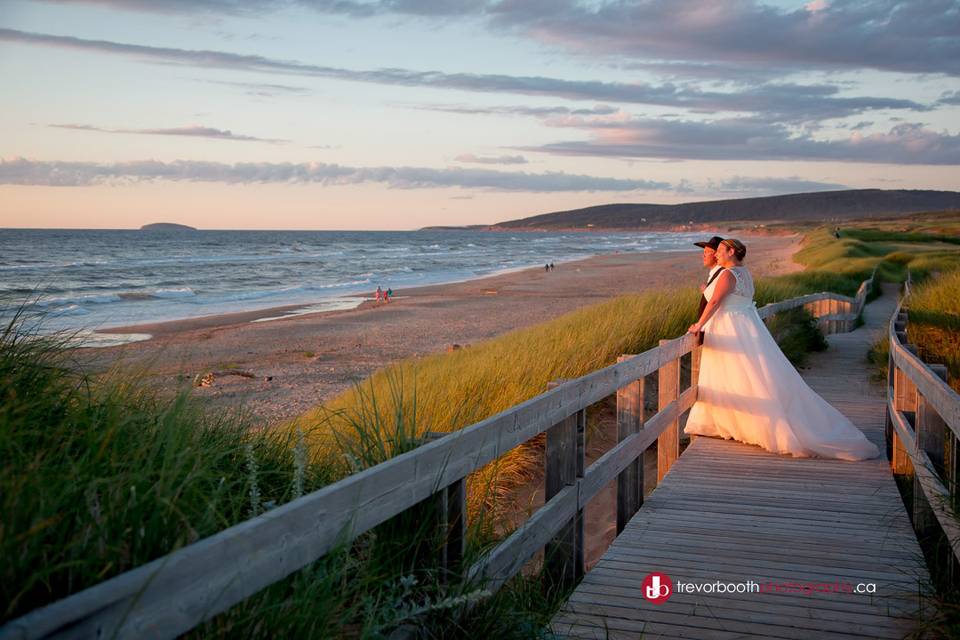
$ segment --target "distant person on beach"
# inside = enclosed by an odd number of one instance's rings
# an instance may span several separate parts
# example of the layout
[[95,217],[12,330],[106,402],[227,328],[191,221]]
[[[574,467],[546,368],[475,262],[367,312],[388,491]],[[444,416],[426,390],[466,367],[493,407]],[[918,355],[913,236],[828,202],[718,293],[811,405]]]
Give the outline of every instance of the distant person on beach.
[[550,268],[550,267],[549,263],[546,263],[545,266],[545,272],[548,272]]
[[551,271],[555,269],[554,263],[552,261],[549,265]]
[[389,298],[392,297],[393,293],[392,288],[388,288],[386,292],[385,293],[384,298],[385,302],[389,303]]
[[836,229],[835,227],[834,235],[836,239],[839,239],[840,237],[840,231],[838,226]]
[[378,285],[376,292],[376,302],[379,303],[383,298],[383,292],[381,286]]

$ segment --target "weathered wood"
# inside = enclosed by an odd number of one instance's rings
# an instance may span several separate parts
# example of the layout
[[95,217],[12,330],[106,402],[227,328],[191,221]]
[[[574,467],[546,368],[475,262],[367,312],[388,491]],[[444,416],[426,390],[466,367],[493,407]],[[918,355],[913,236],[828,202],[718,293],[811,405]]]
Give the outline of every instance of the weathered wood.
[[[702,353],[702,346],[698,346],[691,351],[691,386],[697,388],[698,384]],[[691,443],[697,438],[697,434],[689,434],[688,438]]]
[[894,364],[911,384],[915,389],[914,393],[918,392],[926,398],[951,430],[955,436],[960,437],[960,395],[950,387],[913,353],[904,345],[890,338],[890,354]]
[[[642,452],[640,456],[629,464],[617,477],[617,499],[616,530],[618,535],[640,507],[643,499],[643,471]],[[616,394],[618,442],[622,442],[629,436],[640,431],[643,427],[643,413],[644,379],[629,382],[619,389]]]
[[[696,337],[686,335],[630,359],[583,376],[475,424],[333,484],[63,600],[37,610],[0,628],[0,637],[33,638],[51,637],[68,629],[81,633],[101,633],[122,638],[143,636],[174,637],[301,568],[333,549],[429,497],[439,487],[448,486],[569,416],[614,393],[624,380],[634,380],[659,369],[661,358],[674,360],[694,346]],[[236,557],[246,557],[243,563],[236,562]]]
[[[902,638],[914,629],[918,586],[929,580],[917,541],[885,462],[874,460],[856,462],[775,455],[755,446],[716,438],[699,438],[690,444],[667,475],[555,617],[552,631],[566,638],[629,638],[653,636],[668,638]],[[861,360],[874,339],[872,329],[887,322],[895,304],[886,295],[864,310],[864,329],[830,337],[831,349],[811,357],[811,367],[802,373],[808,384],[860,426],[869,439],[880,443],[887,400],[869,384]],[[835,581],[876,583],[877,594],[818,597],[796,593],[743,594],[675,593],[664,603],[654,605],[643,598],[642,582],[653,570],[665,573],[675,582],[711,583],[762,579],[779,583]],[[644,424],[644,431],[658,427],[665,411]],[[581,494],[593,480],[590,467]],[[910,429],[900,413],[898,429]]]
[[[441,581],[449,581],[455,576],[462,575],[466,540],[466,530],[467,520],[465,479],[458,479],[435,494],[437,513],[439,517],[438,525],[441,531],[442,543],[440,554]],[[425,441],[432,441],[450,435],[444,432],[427,432]]]
[[647,420],[640,431],[629,436],[604,454],[586,469],[580,488],[579,504],[582,508],[611,481],[648,448],[664,431],[669,425],[692,406],[696,400],[696,388],[688,388],[679,398]]
[[[547,430],[546,437],[545,501],[549,501],[563,489],[578,484],[578,414],[573,414],[561,420],[558,424]],[[547,588],[552,589],[558,588],[563,589],[572,586],[584,570],[577,567],[577,558],[582,559],[582,551],[578,553],[578,520],[576,512],[570,519],[561,526],[559,532],[546,545],[544,551],[544,572]],[[560,385],[556,382],[552,382],[548,388]]]
[[[911,380],[900,367],[895,364],[894,373],[894,405],[898,411],[908,412],[912,414],[916,412],[917,392],[916,387]],[[913,472],[910,456],[905,444],[898,434],[894,432],[894,438],[892,443],[893,453],[892,468],[894,473],[900,475],[908,475]]]
[[[695,347],[696,336],[684,335],[643,353],[568,382],[505,411],[303,497],[120,576],[31,613],[0,628],[0,637],[36,638],[67,634],[121,637],[174,637],[308,564],[338,546],[441,491],[447,522],[461,532],[464,477],[538,434],[572,419],[578,428],[574,439],[575,484],[564,484],[532,518],[469,572],[494,577],[494,588],[513,574],[566,525],[586,502],[585,494],[595,495],[600,477],[612,471],[608,481],[638,457],[654,438],[663,435],[696,398],[694,385],[648,421],[643,431],[627,437],[604,459],[610,466],[582,469],[584,409],[626,384],[662,369],[676,368],[679,383],[678,359]],[[822,293],[765,306],[760,310],[762,317],[813,301],[849,298]],[[462,548],[451,531],[447,563],[453,567]]]
[[[943,478],[944,468],[944,439],[948,429],[932,405],[923,395],[918,393],[915,424],[916,448],[926,454],[932,465],[931,471],[939,478]],[[931,539],[936,533],[937,520],[929,501],[922,489],[919,475],[914,474],[914,501],[913,520],[916,531],[921,540]],[[947,370],[944,365],[928,364],[927,366],[942,380],[947,381]]]
[[934,472],[932,464],[924,451],[917,448],[913,433],[907,420],[903,413],[897,410],[891,399],[888,405],[888,410],[893,419],[894,428],[912,455],[913,467],[922,492],[941,527],[953,551],[955,558],[960,558],[960,525],[948,507],[950,500],[949,492]]
[[[657,441],[657,478],[658,484],[667,474],[679,455],[679,420],[673,420],[667,427]],[[677,399],[679,395],[680,374],[679,357],[666,362],[662,362],[659,370],[658,387],[658,406],[661,411],[669,404]],[[660,344],[662,345],[668,341],[661,340]]]
[[506,540],[472,566],[467,573],[468,580],[484,580],[486,588],[492,592],[497,590],[529,561],[576,514],[578,485],[565,487],[511,534]]

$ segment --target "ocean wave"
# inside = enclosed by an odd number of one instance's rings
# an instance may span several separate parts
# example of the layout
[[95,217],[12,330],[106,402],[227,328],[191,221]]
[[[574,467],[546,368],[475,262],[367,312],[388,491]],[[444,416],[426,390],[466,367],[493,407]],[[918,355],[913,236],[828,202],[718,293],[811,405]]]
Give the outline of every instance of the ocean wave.
[[54,307],[58,305],[97,304],[107,304],[122,301],[120,294],[96,294],[78,295],[47,298],[42,298],[37,301],[35,305],[42,308]]
[[156,290],[153,294],[153,297],[163,299],[170,299],[187,298],[196,296],[194,290],[189,287],[178,287],[180,288],[160,289]]
[[77,304],[71,304],[65,306],[51,309],[47,312],[49,315],[56,316],[77,316],[88,315],[90,311]]

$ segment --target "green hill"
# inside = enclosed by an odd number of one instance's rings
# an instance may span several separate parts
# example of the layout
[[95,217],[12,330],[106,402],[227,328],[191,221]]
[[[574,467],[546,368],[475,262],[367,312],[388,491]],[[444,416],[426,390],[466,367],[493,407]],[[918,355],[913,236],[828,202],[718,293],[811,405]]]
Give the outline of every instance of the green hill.
[[921,212],[960,210],[960,192],[953,191],[864,189],[820,192],[666,205],[650,204],[610,204],[549,213],[492,224],[482,228],[495,229],[658,228],[667,226],[738,221],[750,221],[760,223],[808,221],[836,222],[844,220],[893,216]]

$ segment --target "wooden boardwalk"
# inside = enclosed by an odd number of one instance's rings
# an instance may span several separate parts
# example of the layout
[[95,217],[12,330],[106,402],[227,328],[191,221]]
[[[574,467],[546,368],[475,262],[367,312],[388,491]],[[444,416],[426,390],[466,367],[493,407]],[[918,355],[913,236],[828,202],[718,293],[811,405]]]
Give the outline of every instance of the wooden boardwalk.
[[[550,625],[561,638],[902,638],[914,629],[921,583],[929,580],[923,557],[885,456],[862,462],[793,458],[771,454],[757,447],[723,439],[696,437],[595,567],[589,571]],[[873,442],[884,451],[885,389],[869,380],[864,355],[877,336],[882,336],[896,305],[896,292],[892,287],[864,309],[865,325],[850,333],[829,335],[830,350],[812,356],[802,374],[810,386],[856,423]],[[721,594],[673,592],[661,605],[645,600],[641,583],[651,571],[666,574],[674,583],[755,582],[761,585],[795,583],[875,583],[876,594],[775,592]]]

